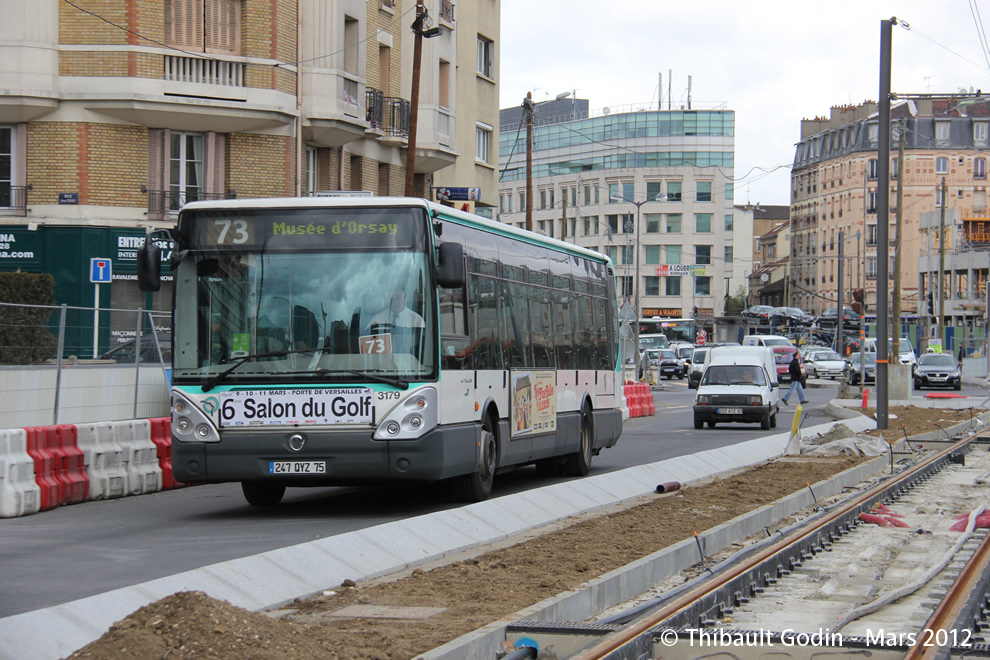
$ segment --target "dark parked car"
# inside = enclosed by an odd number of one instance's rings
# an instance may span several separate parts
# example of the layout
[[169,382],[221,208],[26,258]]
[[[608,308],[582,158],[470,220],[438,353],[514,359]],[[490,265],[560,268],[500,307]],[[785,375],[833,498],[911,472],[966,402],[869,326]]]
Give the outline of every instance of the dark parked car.
[[926,353],[919,358],[914,373],[914,389],[921,389],[925,387],[952,387],[956,390],[961,390],[961,370],[957,361],[951,354],[937,353]]
[[807,313],[802,309],[794,307],[778,307],[773,309],[770,315],[770,319],[771,323],[775,322],[778,327],[787,325],[792,326],[809,326],[813,324],[815,320],[813,316]]
[[770,313],[774,310],[774,306],[764,305],[754,305],[742,311],[740,315],[744,317],[756,319],[759,324],[769,324]]
[[[99,356],[99,359],[114,359],[117,363],[130,364],[135,363],[135,348],[137,344],[136,338],[121,343]],[[140,363],[159,363],[159,357],[153,336],[149,334],[141,337],[141,350]],[[170,333],[158,333],[158,342],[161,348],[162,359],[167,367],[171,363],[172,338]]]
[[[819,327],[833,329],[837,326],[838,318],[838,307],[830,307],[823,312],[816,320]],[[844,327],[859,326],[860,318],[858,314],[854,311],[852,307],[844,307],[843,320]]]
[[[845,370],[845,380],[850,385],[866,384],[875,383],[876,377],[877,353],[868,353],[853,352],[850,357]],[[863,362],[861,362],[861,355],[866,359],[864,360],[866,369],[865,378],[863,375]]]

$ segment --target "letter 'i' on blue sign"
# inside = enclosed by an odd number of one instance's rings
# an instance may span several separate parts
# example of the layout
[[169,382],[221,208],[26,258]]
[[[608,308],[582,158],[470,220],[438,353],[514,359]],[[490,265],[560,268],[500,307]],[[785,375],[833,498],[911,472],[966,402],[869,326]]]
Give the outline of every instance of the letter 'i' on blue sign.
[[90,279],[90,283],[111,283],[111,260],[107,258],[91,258]]

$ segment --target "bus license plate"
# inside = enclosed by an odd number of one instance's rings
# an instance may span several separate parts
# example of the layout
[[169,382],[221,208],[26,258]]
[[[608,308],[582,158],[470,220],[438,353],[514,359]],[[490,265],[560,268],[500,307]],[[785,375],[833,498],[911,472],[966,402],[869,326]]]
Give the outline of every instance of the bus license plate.
[[738,415],[742,414],[742,408],[718,408],[716,412],[722,415]]
[[325,474],[326,470],[326,465],[324,461],[269,461],[269,474]]

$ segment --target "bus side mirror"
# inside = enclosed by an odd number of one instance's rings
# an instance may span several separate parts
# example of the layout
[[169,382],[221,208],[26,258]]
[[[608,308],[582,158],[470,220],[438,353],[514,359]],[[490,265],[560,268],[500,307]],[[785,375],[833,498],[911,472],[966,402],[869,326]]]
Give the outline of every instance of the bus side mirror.
[[439,261],[437,269],[437,281],[442,288],[454,289],[463,287],[465,283],[465,271],[462,244],[454,242],[446,242],[439,245]]
[[161,287],[161,249],[153,242],[150,230],[146,236],[145,243],[138,249],[136,257],[137,267],[137,275],[139,287],[142,292],[158,292]]

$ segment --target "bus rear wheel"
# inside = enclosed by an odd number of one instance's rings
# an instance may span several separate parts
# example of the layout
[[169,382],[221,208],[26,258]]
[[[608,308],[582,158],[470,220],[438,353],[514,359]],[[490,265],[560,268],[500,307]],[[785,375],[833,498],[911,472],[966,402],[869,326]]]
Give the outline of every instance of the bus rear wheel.
[[278,505],[283,497],[286,487],[281,484],[253,481],[246,481],[241,483],[242,491],[247,502],[254,506],[273,506]]
[[495,423],[490,416],[486,416],[482,424],[481,435],[481,453],[478,467],[475,472],[454,478],[452,482],[457,500],[468,502],[478,502],[486,500],[491,492],[498,459],[498,443]]
[[581,414],[579,446],[576,452],[566,455],[563,473],[568,476],[585,476],[589,474],[594,444],[592,413],[586,406]]

